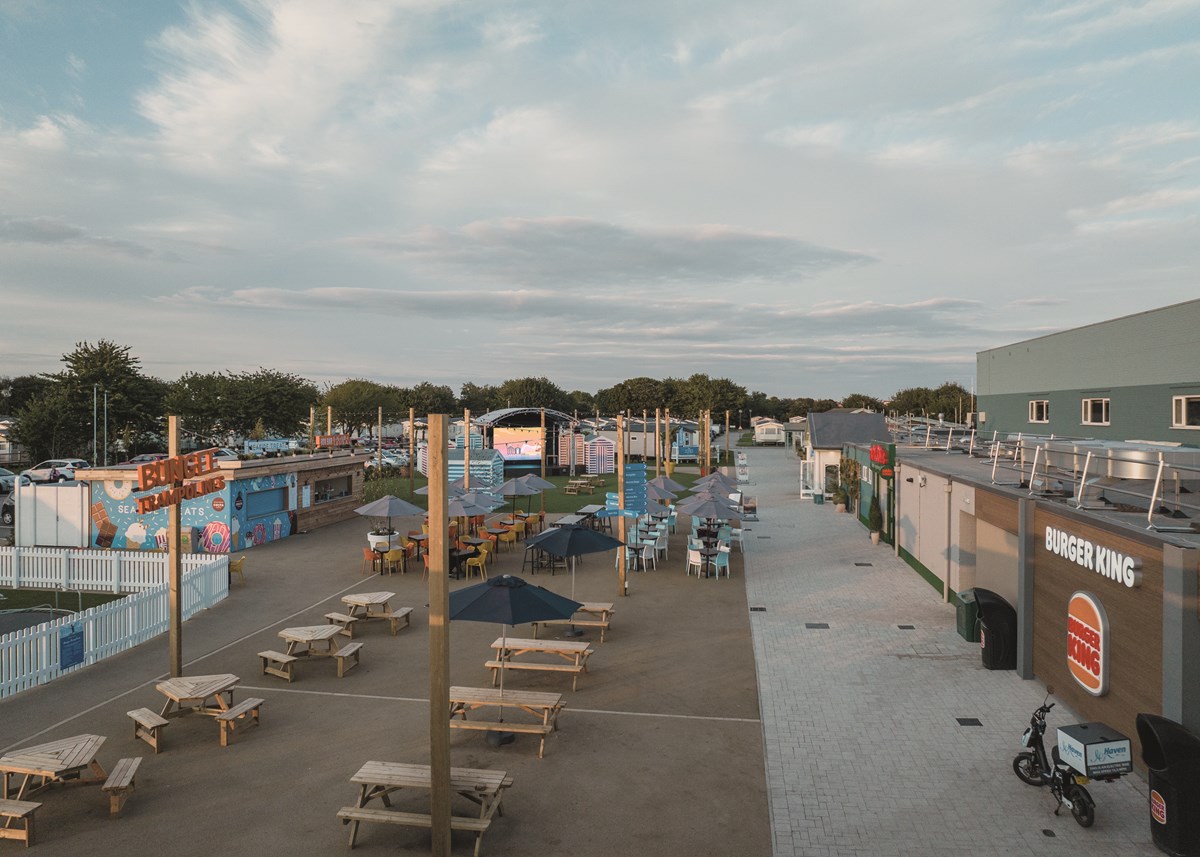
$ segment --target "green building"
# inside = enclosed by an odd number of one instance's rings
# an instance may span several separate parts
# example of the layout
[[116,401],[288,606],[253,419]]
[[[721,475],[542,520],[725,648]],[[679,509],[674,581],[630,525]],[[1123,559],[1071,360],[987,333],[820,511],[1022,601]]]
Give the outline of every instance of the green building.
[[977,424],[981,433],[1052,435],[1117,440],[1139,440],[1200,445],[1200,300],[1194,300],[978,352],[977,357],[978,410]]

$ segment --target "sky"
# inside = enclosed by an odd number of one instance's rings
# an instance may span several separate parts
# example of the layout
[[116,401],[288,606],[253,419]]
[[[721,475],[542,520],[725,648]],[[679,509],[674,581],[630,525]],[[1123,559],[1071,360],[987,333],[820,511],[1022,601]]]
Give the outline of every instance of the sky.
[[464,2],[363,0],[0,0],[0,376],[55,371],[76,342],[109,339],[132,348],[148,373],[171,381],[187,371],[281,369],[327,384],[355,376],[391,383],[485,384],[534,375],[589,393],[633,376],[686,377],[699,371],[781,397],[889,396],[903,387],[973,382],[976,351],[1200,297],[1200,0],[1025,2],[1018,0],[804,0]]

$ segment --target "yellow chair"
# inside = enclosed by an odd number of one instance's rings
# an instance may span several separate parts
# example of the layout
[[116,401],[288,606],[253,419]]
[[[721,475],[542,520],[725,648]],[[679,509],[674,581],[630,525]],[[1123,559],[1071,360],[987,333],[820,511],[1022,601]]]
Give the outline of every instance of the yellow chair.
[[396,569],[400,568],[402,572],[406,569],[404,564],[406,551],[402,546],[388,551],[384,554],[384,567],[390,573],[395,573]]
[[477,546],[478,551],[484,558],[486,562],[494,563],[495,559],[492,549],[493,545],[487,544],[482,544]]
[[512,525],[512,530],[516,533],[518,538],[524,537],[526,530],[526,525],[524,521],[518,521]]
[[481,580],[486,580],[488,577],[486,566],[487,562],[487,551],[482,551],[479,555],[471,557],[466,560],[466,578],[470,579],[473,568],[478,572]]
[[244,587],[245,583],[244,572],[243,570],[245,557],[244,555],[235,560],[231,559],[229,563],[229,569],[230,581],[234,575],[237,575]]
[[514,528],[508,530],[497,538],[500,544],[511,544],[515,549],[518,536],[516,529]]

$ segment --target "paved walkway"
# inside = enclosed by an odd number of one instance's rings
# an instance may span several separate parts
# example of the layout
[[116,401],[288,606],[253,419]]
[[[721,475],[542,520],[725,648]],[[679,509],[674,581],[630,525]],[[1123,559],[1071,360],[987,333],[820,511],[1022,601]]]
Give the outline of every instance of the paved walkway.
[[[750,495],[758,496],[760,520],[746,536],[748,605],[767,608],[751,615],[759,684],[775,855],[909,855],[931,857],[1085,854],[1101,857],[1160,854],[1151,844],[1145,783],[1135,775],[1089,787],[1097,804],[1095,827],[1081,829],[1067,811],[1055,818],[1050,791],[1021,784],[1010,769],[1022,733],[1045,691],[1039,682],[1021,681],[1014,673],[983,670],[978,647],[955,634],[955,610],[885,545],[872,546],[865,530],[852,517],[799,499],[797,460],[788,450],[749,449]],[[1079,720],[1060,704],[1050,715],[1051,728]],[[957,717],[978,717],[982,726],[959,726]]]

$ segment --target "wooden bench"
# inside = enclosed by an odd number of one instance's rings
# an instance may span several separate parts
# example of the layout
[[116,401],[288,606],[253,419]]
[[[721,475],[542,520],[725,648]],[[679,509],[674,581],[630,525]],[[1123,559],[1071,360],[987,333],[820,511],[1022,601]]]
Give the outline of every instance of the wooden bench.
[[159,752],[160,733],[168,724],[168,720],[148,708],[134,709],[126,713],[134,721],[134,737],[145,741],[153,748],[155,753]]
[[251,697],[246,699],[227,710],[216,716],[220,729],[220,744],[224,747],[230,744],[235,730],[242,727],[259,725],[260,707],[266,700]]
[[524,662],[512,660],[503,662],[490,659],[484,666],[493,671],[493,684],[495,684],[497,671],[502,668],[518,670],[546,671],[555,672],[566,672],[573,674],[572,689],[575,692],[578,677],[581,673],[586,671],[586,664],[561,664],[530,662]]
[[379,614],[380,618],[384,618],[388,619],[390,623],[392,636],[396,636],[399,630],[410,626],[410,618],[414,608],[404,607],[388,613]]
[[[338,811],[338,817],[345,824],[351,824],[349,846],[354,848],[358,824],[364,822],[385,823],[424,828],[431,828],[431,816],[427,814],[403,812],[387,809],[344,807]],[[481,850],[482,835],[490,827],[491,819],[451,816],[451,830],[469,831],[477,834],[474,852],[475,857],[479,857]]]
[[295,656],[270,650],[257,653],[262,661],[262,673],[285,678],[290,684],[294,677],[294,664],[299,659]]
[[135,775],[142,760],[140,756],[120,759],[102,786],[102,790],[108,793],[110,798],[110,817],[119,817],[125,803],[135,790]]
[[563,493],[569,495],[578,495],[581,493],[580,486],[576,485],[568,485],[563,488]]
[[[358,666],[360,662],[359,658],[361,649],[363,644],[358,642],[348,644],[332,654],[337,660],[338,677],[342,678],[346,672]],[[353,663],[348,663],[351,659]]]
[[493,722],[479,721],[451,718],[448,725],[452,728],[482,731],[511,732],[541,735],[538,757],[543,759],[546,736],[555,729],[555,725],[548,723],[509,722]]
[[353,639],[354,633],[354,626],[359,621],[359,617],[348,614],[336,612],[325,613],[325,617],[330,624],[338,624],[342,626],[339,633]]
[[[35,834],[34,813],[43,804],[35,802],[12,800],[0,798],[0,818],[6,819],[5,826],[0,827],[0,839],[12,839],[25,842],[26,848],[34,844]],[[7,825],[13,820],[22,822],[22,827],[11,827]]]
[[603,619],[553,619],[551,620],[543,620],[531,623],[534,629],[534,638],[537,639],[537,630],[539,625],[556,626],[572,626],[592,628],[598,628],[600,631],[600,643],[604,642],[606,632],[610,626],[610,621]]

